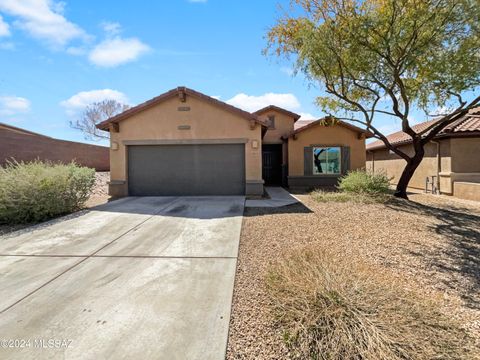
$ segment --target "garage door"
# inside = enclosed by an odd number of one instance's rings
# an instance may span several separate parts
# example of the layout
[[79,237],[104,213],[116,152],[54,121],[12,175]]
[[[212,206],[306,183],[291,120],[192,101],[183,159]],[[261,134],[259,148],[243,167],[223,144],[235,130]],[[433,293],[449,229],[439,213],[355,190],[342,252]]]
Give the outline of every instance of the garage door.
[[245,153],[244,144],[203,144],[201,145],[137,145],[128,147],[128,175],[129,195],[133,196],[194,195],[245,195]]

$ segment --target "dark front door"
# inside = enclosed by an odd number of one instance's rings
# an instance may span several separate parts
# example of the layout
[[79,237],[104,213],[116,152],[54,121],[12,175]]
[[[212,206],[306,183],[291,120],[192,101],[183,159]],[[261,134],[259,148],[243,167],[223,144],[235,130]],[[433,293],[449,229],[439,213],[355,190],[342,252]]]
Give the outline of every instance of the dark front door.
[[175,196],[196,195],[245,195],[245,144],[203,144],[201,145],[141,145],[128,147],[128,184],[130,196],[158,196],[171,195]]
[[262,146],[262,173],[265,184],[270,185],[281,185],[282,181],[282,144],[266,144]]

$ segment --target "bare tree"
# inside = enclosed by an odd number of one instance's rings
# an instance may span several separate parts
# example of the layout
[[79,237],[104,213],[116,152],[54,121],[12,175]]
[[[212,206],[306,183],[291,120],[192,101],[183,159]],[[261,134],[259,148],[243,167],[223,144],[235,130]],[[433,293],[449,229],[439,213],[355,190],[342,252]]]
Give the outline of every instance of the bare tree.
[[70,121],[70,126],[83,132],[85,139],[92,140],[109,139],[109,133],[100,130],[96,128],[97,124],[126,110],[130,107],[129,106],[112,99],[108,99],[100,102],[97,102],[90,105],[85,109],[80,118],[74,121]]

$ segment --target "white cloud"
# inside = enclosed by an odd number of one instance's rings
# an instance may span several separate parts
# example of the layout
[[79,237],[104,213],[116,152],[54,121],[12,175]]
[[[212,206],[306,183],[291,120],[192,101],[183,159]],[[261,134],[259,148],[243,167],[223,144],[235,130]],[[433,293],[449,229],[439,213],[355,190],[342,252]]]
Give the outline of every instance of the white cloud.
[[105,100],[115,100],[119,102],[124,104],[128,104],[128,100],[127,96],[123,93],[119,91],[110,89],[98,89],[100,90],[83,91],[78,93],[74,95],[68,99],[61,102],[60,105],[65,108],[68,115],[73,116],[83,111],[88,105]]
[[294,70],[292,68],[288,67],[284,67],[286,66],[280,68],[280,71],[289,76],[292,76],[294,74]]
[[11,35],[10,34],[9,26],[3,19],[1,15],[0,16],[0,37],[7,36]]
[[121,25],[117,22],[102,22],[101,26],[106,33],[111,36],[119,34],[121,31]]
[[3,50],[14,50],[15,48],[15,47],[14,43],[10,42],[6,42],[4,43],[0,43],[0,49]]
[[299,120],[315,120],[319,119],[319,117],[314,115],[310,113],[300,112],[299,115],[301,116]]
[[267,93],[263,95],[257,96],[252,96],[241,93],[236,95],[232,98],[226,101],[228,103],[232,105],[243,109],[250,112],[253,112],[262,108],[269,105],[274,105],[290,110],[294,110],[300,108],[300,104],[297,98],[293,94],[289,94]]
[[10,116],[15,115],[21,113],[27,113],[30,109],[30,101],[25,98],[14,96],[0,96],[0,115],[5,116]]
[[89,53],[89,61],[98,66],[107,67],[113,67],[136,60],[139,57],[150,50],[149,46],[143,43],[138,38],[125,38],[117,37],[107,39],[99,44]]
[[205,3],[208,1],[206,0],[188,0],[188,2],[193,3]]
[[87,39],[87,33],[77,25],[69,21],[63,16],[64,6],[64,2],[56,2],[52,0],[0,0],[0,10],[18,19],[13,24],[22,29],[32,36],[39,39],[47,41],[51,45],[55,47],[62,47],[74,39]]

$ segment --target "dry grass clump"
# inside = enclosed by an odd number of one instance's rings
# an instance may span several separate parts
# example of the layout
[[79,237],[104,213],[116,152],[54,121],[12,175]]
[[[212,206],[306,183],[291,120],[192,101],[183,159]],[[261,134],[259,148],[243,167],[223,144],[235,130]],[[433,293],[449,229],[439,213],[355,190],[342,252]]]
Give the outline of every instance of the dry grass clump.
[[456,322],[446,317],[437,310],[435,299],[422,298],[392,275],[347,256],[313,247],[309,247],[282,257],[273,264],[267,276],[267,288],[274,316],[293,358],[306,359],[468,359],[474,358],[472,340]]
[[352,202],[361,204],[365,204],[384,203],[392,199],[392,195],[379,193],[380,194],[356,193],[348,192],[316,190],[310,193],[313,199],[319,202]]

